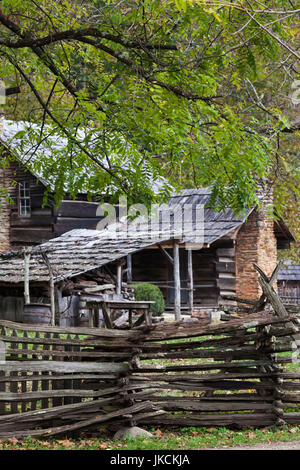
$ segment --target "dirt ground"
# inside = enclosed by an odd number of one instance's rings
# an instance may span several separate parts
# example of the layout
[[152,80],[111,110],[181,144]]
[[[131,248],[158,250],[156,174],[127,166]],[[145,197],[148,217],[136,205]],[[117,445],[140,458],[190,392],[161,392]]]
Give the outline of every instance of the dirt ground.
[[268,444],[259,444],[252,446],[244,446],[228,447],[224,447],[216,449],[211,449],[212,450],[280,450],[278,451],[285,450],[300,450],[300,441],[294,441],[290,442],[276,442]]

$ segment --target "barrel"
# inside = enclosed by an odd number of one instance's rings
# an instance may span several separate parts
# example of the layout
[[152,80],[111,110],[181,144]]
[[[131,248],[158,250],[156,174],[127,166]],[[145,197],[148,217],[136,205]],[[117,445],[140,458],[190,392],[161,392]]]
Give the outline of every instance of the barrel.
[[23,319],[24,323],[30,324],[41,325],[50,325],[51,321],[51,305],[47,304],[37,303],[34,303],[30,304],[24,305],[24,317]]

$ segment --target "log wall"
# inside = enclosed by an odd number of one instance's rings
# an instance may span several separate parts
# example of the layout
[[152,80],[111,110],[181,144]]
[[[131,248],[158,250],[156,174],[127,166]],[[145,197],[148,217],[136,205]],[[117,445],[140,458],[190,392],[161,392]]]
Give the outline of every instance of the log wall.
[[[152,248],[132,255],[132,282],[147,282],[152,283],[160,287],[166,302],[166,308],[170,309],[174,308],[174,293],[173,266],[158,248]],[[194,306],[217,306],[220,289],[218,285],[217,275],[218,265],[217,267],[218,257],[214,247],[200,250],[193,250],[193,267],[194,289]],[[181,305],[184,309],[189,307],[188,295],[189,291],[188,264],[188,251],[184,248],[180,248]],[[172,256],[173,254],[171,249],[167,249],[168,253]]]

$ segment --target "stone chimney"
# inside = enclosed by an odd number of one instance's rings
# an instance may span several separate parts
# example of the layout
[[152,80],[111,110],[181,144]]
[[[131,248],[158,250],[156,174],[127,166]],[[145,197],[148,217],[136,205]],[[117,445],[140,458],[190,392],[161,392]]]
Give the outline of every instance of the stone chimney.
[[258,264],[265,272],[270,277],[276,266],[277,260],[277,242],[274,231],[274,221],[272,217],[273,198],[272,187],[266,180],[259,183],[259,194],[260,206],[254,210],[238,232],[235,243],[236,281],[236,296],[257,300],[261,294],[261,289],[258,280],[258,274],[253,267],[253,263]]
[[[1,161],[3,157],[3,153],[4,149],[0,143],[0,251],[5,251],[10,249],[10,210],[9,203],[6,196],[10,179],[10,172],[9,168],[5,168],[1,165]],[[3,110],[0,110],[0,142],[4,127],[4,114]]]

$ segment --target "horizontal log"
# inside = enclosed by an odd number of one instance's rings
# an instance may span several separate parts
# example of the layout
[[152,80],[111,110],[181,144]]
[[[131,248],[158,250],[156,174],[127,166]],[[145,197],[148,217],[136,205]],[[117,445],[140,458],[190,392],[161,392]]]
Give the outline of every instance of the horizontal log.
[[256,333],[245,332],[237,336],[226,336],[222,338],[219,337],[211,339],[205,339],[201,341],[191,341],[172,343],[148,343],[146,342],[139,345],[143,353],[158,351],[158,352],[183,350],[200,348],[203,347],[216,347],[222,345],[227,346],[225,345],[231,346],[265,339],[266,340],[273,336],[278,337],[287,336],[295,333],[297,330],[296,326],[285,328],[286,327],[280,328],[271,326],[269,332],[254,332]]
[[185,371],[188,369],[189,371],[212,370],[226,369],[229,370],[237,369],[247,367],[268,366],[272,366],[274,363],[270,360],[259,360],[255,361],[243,361],[236,363],[229,362],[225,362],[216,363],[218,362],[197,364],[198,365],[191,364],[187,366],[185,365],[165,366],[158,366],[144,365],[138,368],[135,372],[142,373],[154,373],[152,372],[161,373],[166,372]]
[[211,391],[228,390],[232,391],[243,390],[266,390],[273,391],[276,385],[272,382],[261,382],[239,381],[218,381],[211,382],[207,381],[202,383],[195,383],[191,382],[189,383],[184,381],[180,382],[171,382],[167,383],[161,382],[156,382],[152,383],[152,387],[158,388],[162,390],[171,390],[194,391]]
[[282,390],[288,390],[295,391],[300,390],[300,383],[292,382],[284,382],[280,385]]
[[[37,400],[41,400],[47,398],[69,397],[92,398],[97,398],[102,395],[101,391],[81,390],[68,389],[64,390],[44,390],[37,392],[26,392],[18,393],[0,392],[0,402],[19,402]],[[118,397],[118,393],[122,391],[120,387],[115,393],[112,401],[116,401]]]
[[218,288],[222,290],[222,289],[225,290],[230,289],[234,290],[236,285],[236,281],[235,277],[229,278],[223,278],[219,277],[216,281]]
[[[55,215],[60,218],[63,217],[67,217],[80,218],[84,217],[89,218],[95,218],[98,208],[100,207],[98,203],[82,201],[70,201],[64,200],[61,204],[58,209],[55,209]],[[100,220],[102,216],[97,216],[98,220]]]
[[[194,398],[202,403],[207,402],[211,403],[216,402],[244,402],[249,401],[252,403],[257,403],[262,402],[267,403],[271,403],[274,401],[274,397],[271,394],[266,396],[262,396],[255,392],[247,393],[243,393],[237,392],[239,393],[229,394],[219,393],[215,395],[202,395],[196,398]],[[176,396],[166,395],[158,396],[154,397],[158,400],[171,401],[177,399],[181,401],[190,400],[191,398],[189,395],[179,396],[176,393]]]
[[105,352],[90,350],[92,351],[68,351],[46,350],[40,350],[20,349],[6,348],[6,355],[14,356],[18,355],[27,356],[35,356],[58,357],[68,357],[77,358],[84,357],[82,358],[100,359],[123,360],[129,360],[132,355],[131,353],[119,352]]
[[101,338],[94,338],[88,337],[81,339],[59,338],[37,337],[33,338],[20,336],[8,336],[0,335],[0,340],[1,340],[7,343],[14,343],[23,344],[59,346],[76,347],[96,347],[100,350],[114,350],[125,349],[127,350],[133,346],[132,342],[121,339]]
[[257,303],[257,301],[252,300],[238,297],[233,295],[222,295],[222,299],[231,300],[236,302],[241,303],[252,305],[256,305]]
[[17,372],[21,371],[34,372],[46,372],[63,373],[96,372],[100,374],[104,373],[119,374],[128,372],[129,368],[127,364],[106,363],[80,362],[46,361],[8,361],[3,364],[0,364],[0,372]]
[[239,332],[254,328],[261,326],[285,323],[288,321],[292,320],[292,317],[286,318],[282,318],[270,315],[263,317],[259,316],[251,316],[251,318],[244,319],[237,319],[229,321],[224,324],[218,324],[214,325],[210,324],[204,326],[200,324],[199,327],[196,323],[190,324],[186,324],[178,322],[175,322],[170,325],[166,324],[161,324],[148,333],[145,333],[144,341],[164,340],[168,340],[182,338],[212,335],[214,334],[229,333],[233,331]]
[[200,397],[196,400],[184,400],[182,401],[176,398],[172,402],[171,400],[165,401],[162,399],[156,399],[150,396],[149,398],[158,406],[167,411],[207,411],[211,412],[224,411],[237,411],[254,410],[267,411],[271,412],[273,406],[272,404],[249,402],[233,402],[235,401],[227,402],[220,401],[210,402],[202,402]]
[[[92,398],[97,398],[104,395],[108,395],[107,390],[104,394],[102,390],[99,391],[75,389],[67,389],[63,390],[44,390],[36,392],[8,393],[10,392],[0,392],[0,401],[7,402],[11,402],[16,401],[20,402],[24,401],[41,400],[47,398],[69,397]],[[113,395],[112,401],[120,400],[120,394],[121,394],[129,391],[121,386],[119,387],[115,387],[115,392],[114,390]],[[134,394],[134,398],[142,398],[143,396],[154,392],[153,391],[142,392],[140,393],[138,392]]]
[[143,424],[158,424],[161,426],[175,426],[186,427],[190,426],[197,427],[211,427],[211,426],[215,427],[235,425],[263,427],[273,425],[274,423],[274,415],[270,413],[247,413],[243,414],[213,414],[187,415],[183,414],[177,415],[165,415],[146,419],[140,422]]
[[[206,349],[200,350],[200,349],[185,351],[177,352],[157,352],[153,354],[140,354],[140,360],[161,359],[177,359],[200,358],[216,358],[225,360],[228,357],[232,359],[242,359],[249,358],[258,359],[262,354],[261,350],[255,349],[255,345],[247,347],[248,346],[241,347]],[[264,353],[271,353],[293,351],[292,347],[289,345],[275,345],[271,348],[264,348]]]
[[114,381],[116,379],[115,375],[111,375],[105,374],[105,378],[103,378],[102,373],[100,377],[99,374],[86,374],[88,373],[76,374],[72,373],[72,375],[66,374],[54,374],[45,376],[37,374],[35,375],[27,375],[27,371],[24,371],[26,375],[20,376],[21,375],[14,376],[16,375],[0,376],[0,383],[7,382],[7,383],[14,382],[25,382],[42,381],[44,380],[49,381],[49,380],[53,381],[69,379],[76,380],[90,380],[94,379],[98,381],[99,385],[104,381],[108,381],[110,379]]
[[216,250],[216,254],[219,256],[217,257],[230,257],[234,258],[235,256],[235,248],[219,248]]
[[234,274],[235,272],[235,262],[229,262],[223,261],[225,262],[216,262],[215,266],[217,274],[218,273],[230,273]]
[[20,247],[20,245],[28,243],[32,244],[33,243],[43,243],[54,237],[54,233],[51,227],[47,228],[39,227],[26,227],[28,228],[22,227],[17,228],[12,228],[10,231],[10,243],[17,243]]
[[140,380],[152,382],[157,380],[171,382],[183,380],[187,382],[195,382],[200,383],[204,381],[216,381],[226,379],[237,379],[260,378],[266,378],[281,377],[281,374],[276,371],[270,372],[262,372],[259,370],[249,369],[249,372],[245,373],[240,373],[230,372],[226,373],[198,374],[165,374],[167,375],[160,374],[146,375],[148,376],[134,374],[131,376],[131,380]]
[[284,421],[288,424],[299,425],[300,423],[300,413],[290,412],[288,413],[284,412],[282,417]]
[[16,330],[20,330],[34,332],[55,333],[64,334],[69,334],[84,335],[93,336],[101,338],[123,338],[135,340],[139,339],[141,337],[141,333],[137,331],[133,331],[113,330],[101,328],[72,327],[55,327],[47,325],[29,325],[22,323],[17,323],[6,320],[0,320],[0,326],[11,328]]
[[61,426],[45,429],[36,429],[12,432],[8,432],[0,433],[0,439],[7,439],[10,437],[14,437],[20,439],[29,436],[46,436],[48,437],[56,435],[69,433],[73,431],[86,428],[92,425],[101,423],[109,421],[117,417],[136,413],[142,410],[147,410],[153,409],[153,405],[149,402],[144,402],[138,404],[105,414],[106,415],[98,415],[87,420],[82,421],[71,424],[72,425]]

